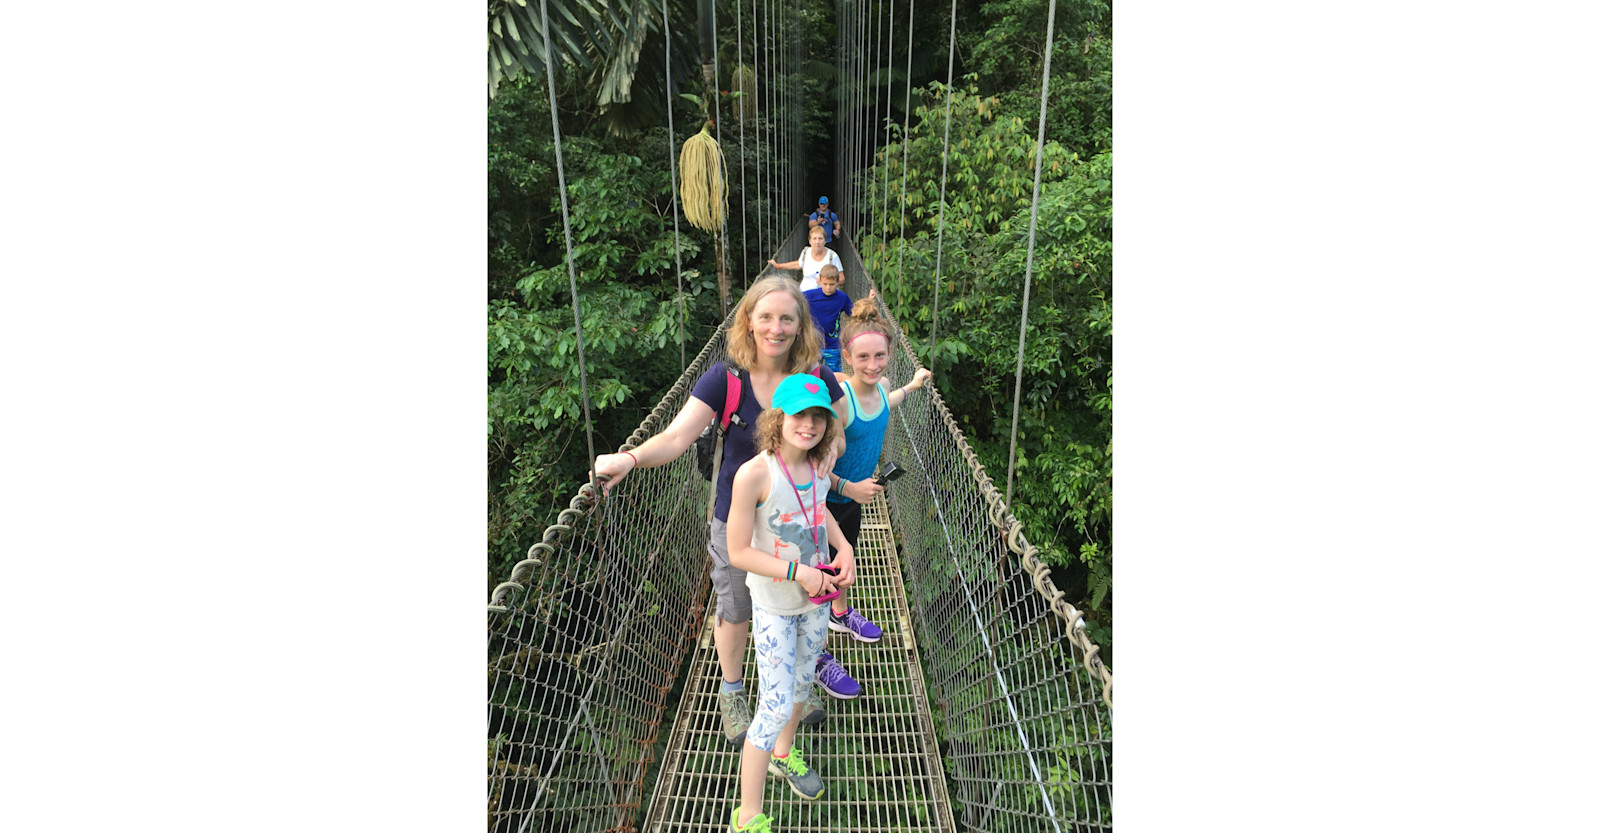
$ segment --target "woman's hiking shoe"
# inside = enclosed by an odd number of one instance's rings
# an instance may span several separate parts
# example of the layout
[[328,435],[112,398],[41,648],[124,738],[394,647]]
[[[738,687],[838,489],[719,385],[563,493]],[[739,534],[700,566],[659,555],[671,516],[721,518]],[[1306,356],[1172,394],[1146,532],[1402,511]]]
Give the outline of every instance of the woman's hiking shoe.
[[806,725],[816,725],[822,723],[826,717],[826,712],[821,695],[817,688],[813,687],[811,697],[808,702],[809,710],[800,718],[800,723]]
[[771,820],[765,813],[755,815],[745,826],[738,825],[738,818],[740,811],[740,807],[734,807],[728,830],[732,833],[770,833]]
[[816,674],[818,683],[828,694],[837,699],[853,699],[861,695],[861,687],[828,652],[822,652],[818,660]]
[[848,607],[846,613],[841,616],[830,611],[828,626],[830,630],[848,633],[857,641],[868,643],[874,643],[880,640],[882,636],[881,628],[861,614],[853,607]]
[[752,720],[752,712],[745,692],[741,690],[736,692],[720,692],[718,700],[718,704],[722,719],[723,729],[729,743],[736,746],[742,745]]
[[793,792],[798,796],[807,800],[814,800],[824,792],[824,785],[819,773],[804,761],[798,746],[792,746],[787,758],[779,758],[774,754],[769,760],[769,771],[784,778]]

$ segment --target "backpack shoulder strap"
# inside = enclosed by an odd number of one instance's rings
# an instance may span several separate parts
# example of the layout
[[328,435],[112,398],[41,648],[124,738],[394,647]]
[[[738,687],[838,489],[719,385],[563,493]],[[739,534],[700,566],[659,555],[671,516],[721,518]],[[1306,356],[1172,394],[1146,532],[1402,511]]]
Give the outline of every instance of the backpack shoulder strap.
[[742,392],[742,381],[733,366],[725,363],[724,367],[727,376],[725,401],[720,420],[720,428],[725,434],[733,415],[737,410],[741,400]]

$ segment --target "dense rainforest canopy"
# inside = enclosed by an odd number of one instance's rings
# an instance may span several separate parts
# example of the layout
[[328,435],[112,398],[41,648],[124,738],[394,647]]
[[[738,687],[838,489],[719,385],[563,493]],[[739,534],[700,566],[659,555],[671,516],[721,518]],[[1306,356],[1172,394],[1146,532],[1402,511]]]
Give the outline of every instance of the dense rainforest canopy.
[[[787,65],[802,128],[789,138],[802,148],[804,203],[839,186],[837,130],[850,119],[878,117],[862,131],[878,162],[845,187],[860,189],[863,218],[851,233],[877,283],[991,476],[1004,486],[1030,219],[1048,0],[956,3],[954,83],[946,86],[952,9],[933,3],[916,8],[906,77],[906,2],[898,3],[893,53],[875,52],[864,84],[877,110],[843,112],[836,4],[802,0],[786,4],[787,25],[775,35],[802,58]],[[735,296],[771,253],[755,227],[790,200],[753,176],[756,164],[769,165],[773,149],[729,140],[740,96],[712,91],[699,75],[698,4],[670,1],[672,89],[668,90],[661,3],[581,4],[548,0],[558,110],[597,453],[618,448],[722,320],[713,237],[674,220],[669,158],[706,120],[699,102],[720,101],[730,192],[729,268]],[[1056,582],[1089,617],[1092,637],[1109,648],[1112,601],[1112,251],[1111,6],[1098,0],[1058,0],[1055,22],[1012,508],[1054,572]],[[538,2],[489,2],[488,207],[488,580],[490,588],[504,577],[585,480],[587,454]],[[737,72],[757,60],[749,35],[751,6],[718,3],[716,53],[721,86],[738,91]],[[939,200],[947,106],[950,149],[941,235]],[[930,347],[936,265],[940,284],[936,347]],[[786,234],[799,217],[775,223]],[[670,92],[674,136],[666,126]],[[686,330],[680,352],[680,301]],[[741,205],[751,225],[738,228]]]

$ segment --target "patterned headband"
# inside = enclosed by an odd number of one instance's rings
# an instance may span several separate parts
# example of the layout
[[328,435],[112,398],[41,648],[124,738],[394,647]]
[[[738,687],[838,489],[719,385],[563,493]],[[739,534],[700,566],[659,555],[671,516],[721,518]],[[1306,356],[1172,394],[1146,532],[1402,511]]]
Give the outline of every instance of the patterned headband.
[[848,347],[851,342],[863,335],[870,334],[878,334],[888,340],[888,336],[882,332],[870,330],[866,330],[856,334],[844,342],[844,346]]

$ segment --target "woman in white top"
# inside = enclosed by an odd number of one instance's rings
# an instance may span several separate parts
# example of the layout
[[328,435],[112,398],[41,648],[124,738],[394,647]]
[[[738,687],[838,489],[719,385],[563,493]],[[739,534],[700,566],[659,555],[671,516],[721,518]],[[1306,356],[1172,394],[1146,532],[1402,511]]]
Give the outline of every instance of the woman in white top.
[[769,264],[778,269],[799,269],[803,272],[800,287],[801,292],[819,288],[818,276],[823,267],[831,264],[843,274],[842,263],[836,252],[825,246],[825,232],[820,226],[810,230],[810,247],[802,251],[797,260],[781,263],[769,258]]

